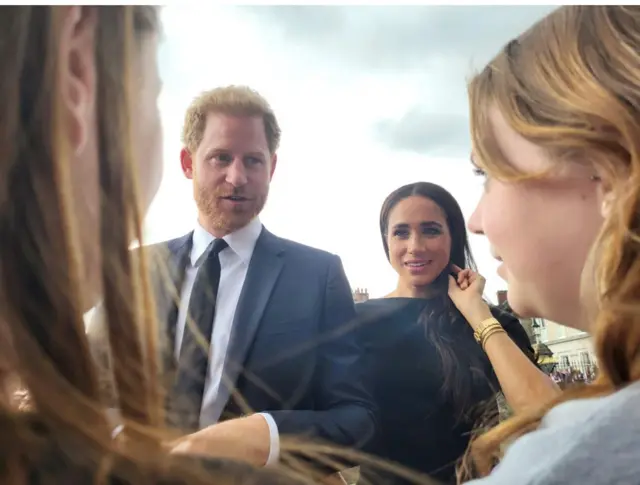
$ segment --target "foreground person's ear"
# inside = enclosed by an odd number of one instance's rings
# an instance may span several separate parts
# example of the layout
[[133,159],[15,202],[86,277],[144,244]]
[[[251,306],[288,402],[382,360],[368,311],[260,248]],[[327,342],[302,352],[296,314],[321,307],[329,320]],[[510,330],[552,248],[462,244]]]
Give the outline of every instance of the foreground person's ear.
[[79,154],[84,150],[91,131],[94,127],[94,111],[96,99],[95,35],[97,19],[95,8],[84,6],[71,6],[64,9],[61,14],[61,31],[59,49],[58,81],[62,98],[62,104],[66,125],[66,132],[72,153]]

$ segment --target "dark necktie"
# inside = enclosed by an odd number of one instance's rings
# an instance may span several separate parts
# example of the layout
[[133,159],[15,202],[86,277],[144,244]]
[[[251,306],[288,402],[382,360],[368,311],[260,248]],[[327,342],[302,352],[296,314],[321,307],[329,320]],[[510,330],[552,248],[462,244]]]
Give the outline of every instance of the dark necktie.
[[[213,328],[217,295],[220,279],[221,268],[218,254],[229,245],[222,239],[215,239],[208,248],[208,254],[205,260],[198,269],[189,301],[187,321],[185,327],[178,360],[178,367],[173,392],[173,412],[178,414],[176,424],[189,430],[196,430],[199,426],[199,419],[208,367],[209,357],[209,349]],[[189,316],[193,321],[194,327],[189,324]]]

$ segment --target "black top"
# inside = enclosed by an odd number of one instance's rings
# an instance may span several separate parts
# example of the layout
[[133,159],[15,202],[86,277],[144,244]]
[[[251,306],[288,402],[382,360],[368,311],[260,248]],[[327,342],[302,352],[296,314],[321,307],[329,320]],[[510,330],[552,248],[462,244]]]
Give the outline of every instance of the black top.
[[[403,465],[446,483],[455,483],[455,466],[466,450],[470,439],[470,433],[481,418],[497,414],[495,395],[499,386],[489,360],[473,337],[473,330],[448,299],[387,298],[370,300],[356,305],[359,316],[364,319],[363,326],[375,379],[374,388],[375,400],[379,408],[379,419],[376,437],[369,451],[373,454]],[[468,399],[457,409],[464,409],[465,417],[456,412],[452,394],[442,392],[444,377],[442,359],[435,348],[432,332],[451,349],[452,364],[468,371]],[[515,317],[493,307],[492,312],[513,340],[533,362],[534,353],[525,330]],[[364,465],[360,470],[376,483],[406,483],[398,477],[382,479],[378,474],[374,479],[371,468]]]

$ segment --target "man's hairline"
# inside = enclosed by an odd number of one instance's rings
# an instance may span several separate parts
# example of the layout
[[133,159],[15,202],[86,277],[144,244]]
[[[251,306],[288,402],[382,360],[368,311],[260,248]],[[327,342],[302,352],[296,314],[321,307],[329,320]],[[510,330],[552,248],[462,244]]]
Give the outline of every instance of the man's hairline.
[[208,123],[208,119],[210,115],[222,115],[240,118],[259,118],[262,123],[265,139],[267,142],[267,148],[269,155],[269,160],[273,160],[273,158],[277,156],[278,146],[272,153],[270,148],[268,147],[269,143],[267,132],[267,126],[264,117],[268,114],[263,112],[262,114],[258,113],[253,115],[247,114],[237,114],[226,112],[223,110],[209,109],[203,117],[205,122],[200,136],[201,138],[196,148],[192,151],[187,145],[183,143],[183,148],[188,152],[191,157],[193,157],[202,144],[206,127]]

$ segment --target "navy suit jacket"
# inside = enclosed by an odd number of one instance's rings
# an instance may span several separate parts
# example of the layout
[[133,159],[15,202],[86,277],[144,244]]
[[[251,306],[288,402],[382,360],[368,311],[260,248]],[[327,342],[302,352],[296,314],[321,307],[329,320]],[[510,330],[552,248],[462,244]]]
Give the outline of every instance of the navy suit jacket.
[[[215,403],[223,420],[241,416],[244,409],[237,394],[256,412],[269,412],[276,422],[281,435],[300,435],[340,445],[359,448],[373,437],[375,426],[375,408],[370,390],[369,368],[364,364],[363,343],[354,327],[355,308],[349,284],[338,256],[275,236],[263,227],[254,250],[233,322],[232,332],[223,369],[223,379]],[[183,237],[148,247],[168,263],[171,296],[161,278],[154,278],[160,320],[167,321],[168,349],[173,349],[176,320],[175,297],[179,293],[192,245],[192,232]]]

